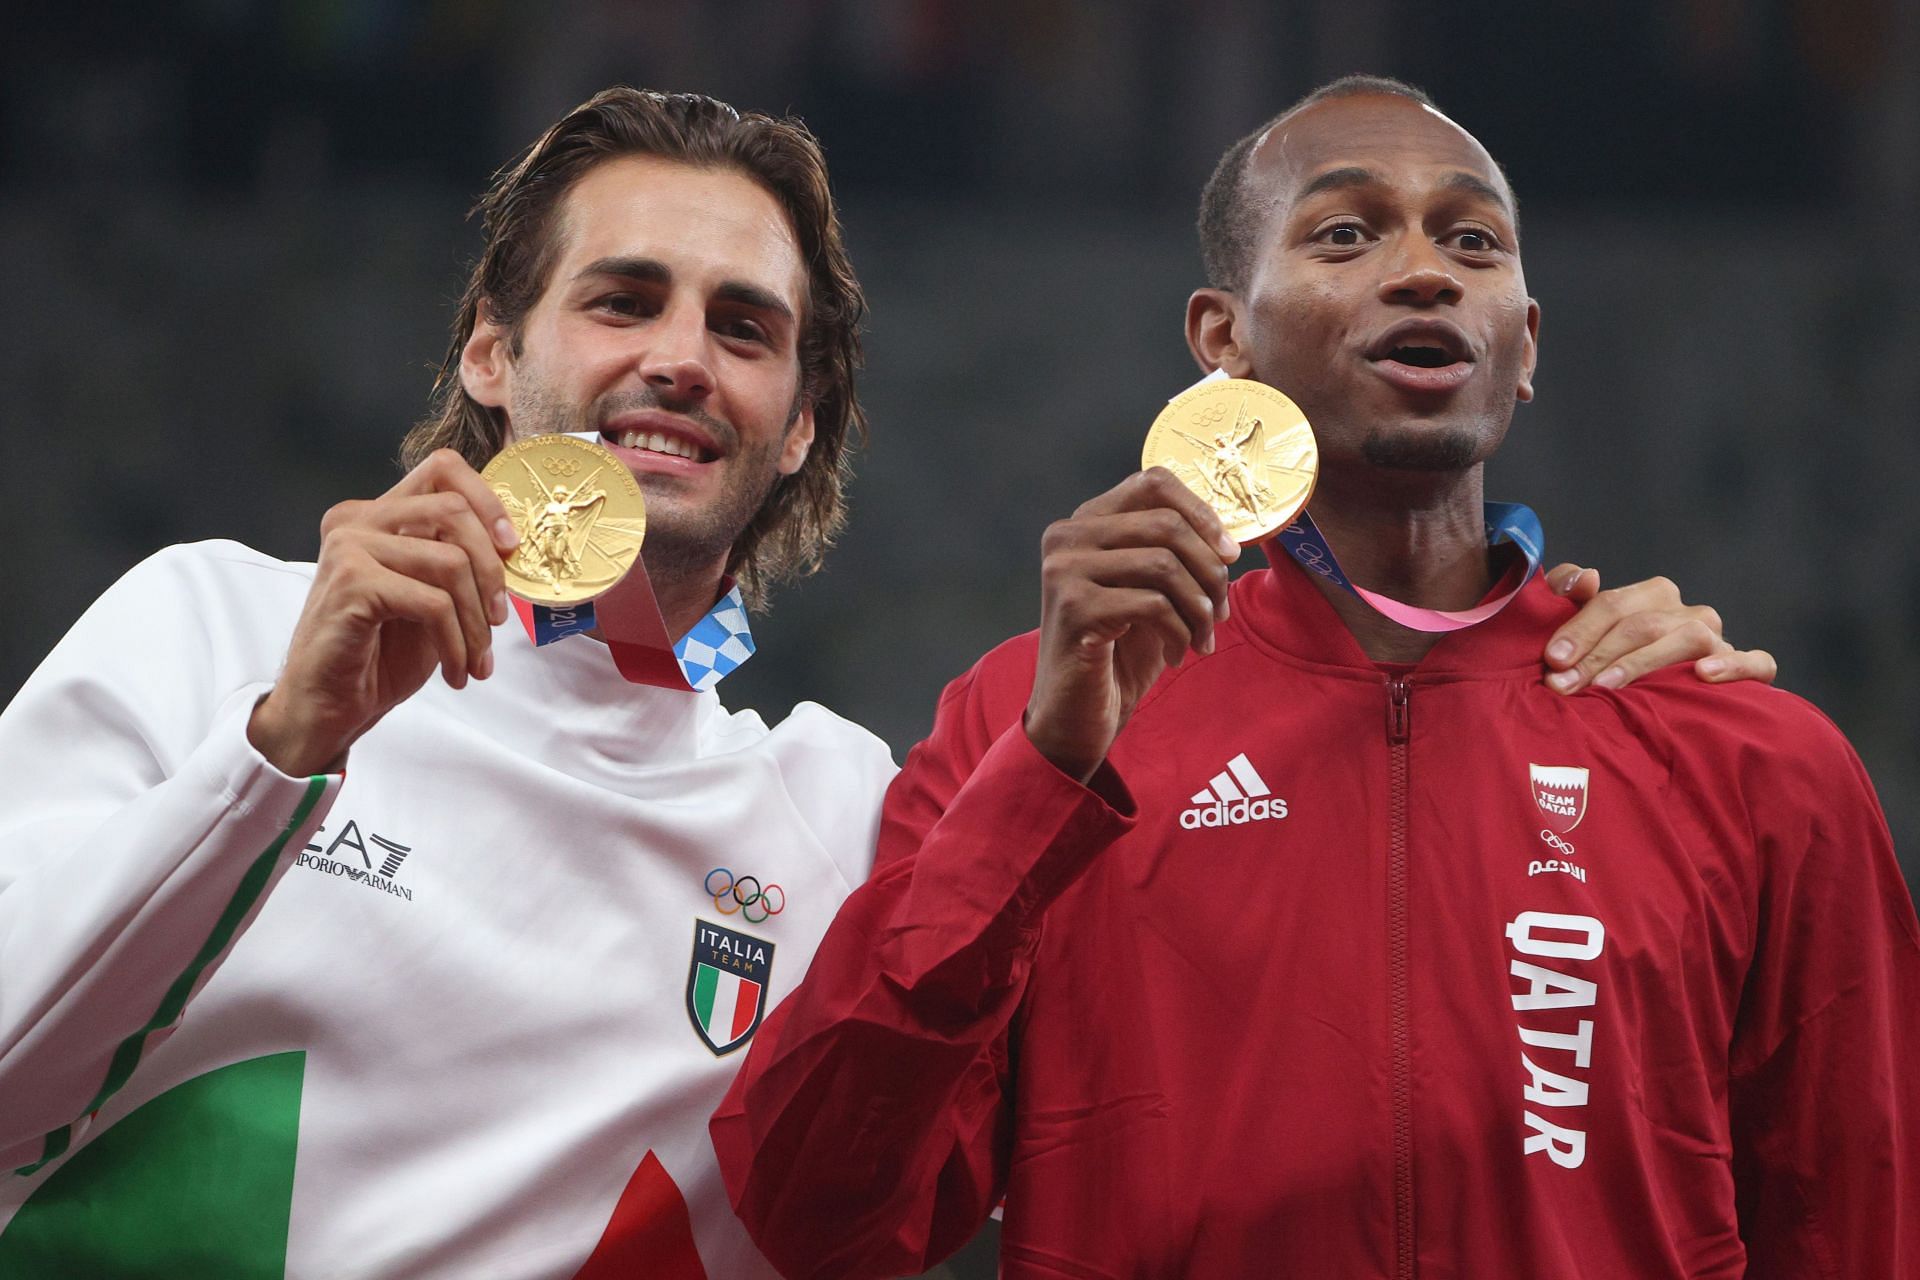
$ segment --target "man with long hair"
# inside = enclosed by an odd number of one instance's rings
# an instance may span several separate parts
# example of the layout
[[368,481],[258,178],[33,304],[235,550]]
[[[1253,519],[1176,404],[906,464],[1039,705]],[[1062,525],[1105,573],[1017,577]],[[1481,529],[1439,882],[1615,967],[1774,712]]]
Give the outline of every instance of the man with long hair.
[[[864,302],[844,249],[819,147],[804,128],[700,97],[610,89],[568,114],[498,178],[481,203],[486,235],[425,420],[406,438],[406,476],[382,497],[329,510],[316,565],[286,565],[229,542],[173,548],[139,566],[94,605],[0,721],[0,1152],[0,1275],[751,1276],[769,1274],[721,1196],[704,1125],[769,999],[792,985],[846,889],[865,877],[891,760],[882,742],[809,703],[771,731],[752,713],[729,713],[707,684],[771,585],[814,568],[842,523]],[[520,535],[477,468],[512,441],[551,432],[596,432],[647,498],[644,568],[673,639],[716,632],[693,690],[623,680],[605,645],[580,636],[537,648],[508,619],[502,564]]]

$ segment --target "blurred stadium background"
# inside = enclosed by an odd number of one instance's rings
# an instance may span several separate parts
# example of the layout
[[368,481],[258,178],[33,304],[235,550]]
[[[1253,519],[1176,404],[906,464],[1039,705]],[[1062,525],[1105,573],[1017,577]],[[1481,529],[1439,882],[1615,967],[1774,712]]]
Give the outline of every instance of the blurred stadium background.
[[[513,0],[102,0],[11,17],[0,59],[0,398],[11,455],[0,525],[14,551],[9,622],[0,631],[0,696],[8,696],[91,599],[133,562],[170,541],[232,536],[286,558],[311,558],[325,506],[388,487],[398,438],[420,411],[476,237],[463,215],[492,172],[576,101],[609,82],[709,92],[747,108],[799,114],[823,137],[872,311],[864,392],[875,430],[859,462],[854,524],[822,577],[780,595],[727,699],[776,718],[800,698],[819,700],[906,748],[927,730],[937,690],[990,644],[1037,621],[1037,540],[1044,525],[1128,472],[1157,404],[1195,376],[1180,336],[1185,295],[1201,278],[1191,225],[1200,184],[1228,143],[1325,78],[1359,69],[1398,75],[1427,89],[1505,163],[1525,207],[1528,280],[1545,308],[1538,402],[1522,409],[1488,487],[1542,512],[1552,556],[1597,565],[1612,584],[1662,572],[1725,614],[1730,638],[1777,653],[1783,685],[1813,699],[1849,734],[1877,783],[1912,883],[1920,860],[1920,253],[1920,7],[1900,0],[1641,0],[1585,5],[1519,0],[1432,5],[1399,0],[681,0],[533,4]],[[977,1258],[951,1273],[992,1274]]]

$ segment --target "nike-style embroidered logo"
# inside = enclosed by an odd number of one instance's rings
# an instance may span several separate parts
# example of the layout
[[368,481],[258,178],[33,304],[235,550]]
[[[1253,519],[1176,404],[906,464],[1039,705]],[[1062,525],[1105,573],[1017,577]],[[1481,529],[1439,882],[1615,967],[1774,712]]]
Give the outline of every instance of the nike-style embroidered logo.
[[1287,800],[1272,795],[1271,790],[1244,752],[1232,758],[1223,770],[1210,779],[1207,786],[1191,796],[1192,807],[1182,811],[1179,824],[1185,829],[1239,825],[1254,821],[1283,819],[1288,816]]

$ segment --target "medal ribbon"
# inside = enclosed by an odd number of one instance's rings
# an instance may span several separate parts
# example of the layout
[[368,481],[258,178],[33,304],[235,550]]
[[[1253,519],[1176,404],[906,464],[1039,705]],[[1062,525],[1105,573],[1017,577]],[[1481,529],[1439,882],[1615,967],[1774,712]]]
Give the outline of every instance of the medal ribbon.
[[[722,579],[724,595],[678,643],[670,639],[642,561],[637,557],[629,571],[610,589],[591,602],[560,608],[532,604],[512,595],[509,599],[536,648],[598,628],[622,676],[629,682],[685,691],[704,691],[713,687],[756,652],[740,591],[731,578]],[[568,432],[579,439],[597,444],[597,432]]]
[[728,578],[726,595],[677,643],[670,642],[642,564],[638,562],[614,589],[594,601],[567,608],[553,608],[510,597],[525,630],[538,647],[598,628],[621,674],[629,682],[687,691],[706,691],[752,656],[756,649],[740,591]]
[[[1442,633],[1462,629],[1496,615],[1514,598],[1540,566],[1545,540],[1537,514],[1523,504],[1488,502],[1483,505],[1489,547],[1511,542],[1526,556],[1526,568],[1515,587],[1496,600],[1462,611],[1444,611],[1408,605],[1354,584],[1341,569],[1328,542],[1304,509],[1294,522],[1262,542],[1279,541],[1299,564],[1353,594],[1387,618],[1416,631]],[[1189,390],[1230,376],[1218,367],[1185,390]]]
[[1527,564],[1515,587],[1495,600],[1461,611],[1448,611],[1411,606],[1356,585],[1342,571],[1330,545],[1306,512],[1273,536],[1300,565],[1352,593],[1388,619],[1414,630],[1437,633],[1459,630],[1490,618],[1507,606],[1539,568],[1543,554],[1544,540],[1538,516],[1524,504],[1491,502],[1483,504],[1489,546],[1511,543],[1523,552]]

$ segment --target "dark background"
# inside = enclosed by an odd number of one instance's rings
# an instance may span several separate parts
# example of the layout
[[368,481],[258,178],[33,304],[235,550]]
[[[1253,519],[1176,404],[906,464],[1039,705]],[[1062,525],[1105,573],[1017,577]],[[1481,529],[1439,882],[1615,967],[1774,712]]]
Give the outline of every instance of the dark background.
[[939,686],[995,641],[1037,621],[1037,538],[1045,524],[1130,471],[1156,406],[1195,376],[1180,335],[1185,295],[1201,279],[1190,223],[1199,188],[1220,150],[1323,79],[1359,69],[1419,83],[1503,160],[1526,209],[1528,282],[1545,307],[1538,392],[1491,471],[1489,494],[1530,501],[1546,521],[1550,556],[1596,565],[1613,584],[1663,572],[1726,615],[1730,638],[1776,652],[1783,685],[1815,700],[1848,733],[1878,784],[1911,880],[1920,836],[1920,486],[1920,6],[1889,0],[1651,0],[1596,5],[1276,0],[766,0],[537,4],[500,0],[191,0],[99,3],[10,16],[0,61],[0,395],[9,454],[0,527],[13,554],[7,624],[0,631],[0,696],[9,694],[93,596],[139,558],[170,541],[231,536],[286,558],[311,558],[325,506],[390,485],[398,437],[420,412],[477,236],[463,215],[491,174],[569,106],[612,81],[713,93],[746,108],[801,114],[824,140],[872,311],[864,392],[875,426],[854,492],[855,522],[823,576],[783,595],[756,627],[762,653],[727,684],[728,700],[776,718],[802,697],[824,702],[904,748],[926,731]]

